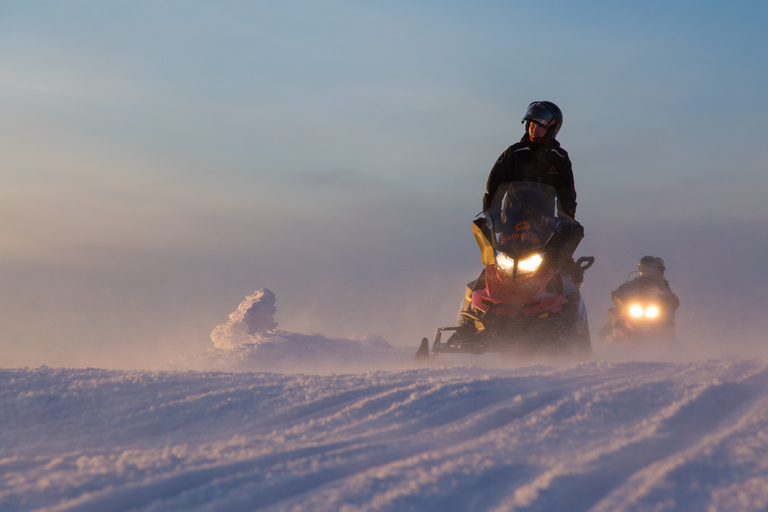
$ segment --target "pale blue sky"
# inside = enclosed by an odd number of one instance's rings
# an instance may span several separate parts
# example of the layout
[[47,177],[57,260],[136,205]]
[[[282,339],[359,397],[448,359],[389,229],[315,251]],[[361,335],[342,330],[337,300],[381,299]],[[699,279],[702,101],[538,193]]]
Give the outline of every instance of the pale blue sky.
[[[556,101],[566,116],[560,140],[572,157],[579,200],[578,217],[588,233],[578,253],[598,257],[584,287],[595,332],[604,320],[605,300],[645,252],[667,258],[670,280],[682,290],[681,322],[699,325],[695,312],[747,311],[764,290],[765,231],[768,226],[766,125],[768,72],[765,56],[768,8],[764,2],[328,2],[33,1],[0,3],[0,319],[0,364],[141,365],[207,346],[209,331],[255,289],[268,286],[278,296],[278,319],[283,329],[339,335],[379,332],[396,345],[412,343],[453,319],[464,285],[481,267],[468,223],[479,210],[487,173],[499,154],[522,135],[520,120],[530,100]],[[746,258],[731,269],[749,291],[743,303],[726,299],[728,283],[718,277],[726,254]],[[730,241],[728,250],[706,242],[711,234]],[[756,329],[761,320],[756,312],[744,322]]]

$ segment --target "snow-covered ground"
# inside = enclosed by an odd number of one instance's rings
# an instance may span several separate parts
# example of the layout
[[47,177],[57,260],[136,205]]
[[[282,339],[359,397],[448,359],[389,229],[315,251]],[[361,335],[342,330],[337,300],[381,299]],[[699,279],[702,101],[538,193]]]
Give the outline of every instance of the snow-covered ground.
[[[594,361],[564,366],[533,365],[500,369],[491,358],[469,359],[478,365],[412,368],[412,352],[392,348],[382,339],[335,340],[276,331],[248,333],[248,306],[214,331],[215,349],[172,362],[173,372],[35,368],[0,370],[0,510],[101,511],[360,511],[497,511],[764,510],[768,507],[768,358],[713,358],[696,361]],[[320,374],[290,372],[291,361],[304,372],[316,358]],[[262,368],[282,360],[280,373]],[[308,348],[313,344],[327,349],[322,357]],[[255,293],[249,305],[264,298]]]

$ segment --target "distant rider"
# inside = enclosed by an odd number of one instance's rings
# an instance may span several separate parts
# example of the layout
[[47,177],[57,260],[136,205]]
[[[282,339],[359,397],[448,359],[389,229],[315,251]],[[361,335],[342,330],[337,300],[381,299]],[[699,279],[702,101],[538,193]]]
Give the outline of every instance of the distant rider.
[[662,258],[650,256],[642,257],[638,265],[640,275],[634,279],[623,284],[611,294],[614,306],[608,310],[610,321],[601,332],[601,336],[607,339],[612,333],[623,329],[625,325],[621,310],[630,299],[642,298],[657,301],[661,304],[667,325],[673,325],[675,313],[680,303],[678,298],[672,291],[668,281],[664,278],[665,264]]
[[640,275],[634,279],[623,284],[616,290],[612,294],[612,298],[615,304],[622,301],[627,297],[632,296],[648,296],[656,298],[661,301],[671,318],[679,306],[679,299],[672,291],[668,281],[664,278],[665,268],[665,264],[662,258],[650,256],[644,256],[640,261],[638,265]]
[[577,206],[571,162],[566,151],[560,147],[560,143],[555,138],[561,128],[563,120],[562,112],[554,103],[547,101],[537,101],[530,104],[522,121],[526,124],[526,132],[520,141],[503,152],[496,162],[491,171],[486,185],[487,191],[483,199],[483,211],[487,209],[498,187],[503,183],[513,181],[522,181],[542,183],[553,186],[557,191],[561,209],[564,213],[573,218]]

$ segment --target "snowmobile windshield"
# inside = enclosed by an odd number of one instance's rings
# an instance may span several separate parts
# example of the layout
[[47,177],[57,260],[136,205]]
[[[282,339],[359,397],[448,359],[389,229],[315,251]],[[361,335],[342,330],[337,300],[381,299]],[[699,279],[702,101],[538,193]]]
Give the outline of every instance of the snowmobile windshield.
[[577,224],[574,220],[558,211],[557,193],[554,187],[533,182],[510,182],[500,185],[486,214],[486,222],[494,235],[493,246],[509,254],[519,254],[543,248],[553,234],[565,224]]

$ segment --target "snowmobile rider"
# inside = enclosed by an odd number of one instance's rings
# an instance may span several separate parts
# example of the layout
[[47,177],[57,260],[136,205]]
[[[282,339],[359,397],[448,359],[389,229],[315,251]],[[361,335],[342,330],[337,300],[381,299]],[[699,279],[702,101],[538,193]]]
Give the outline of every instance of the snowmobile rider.
[[557,191],[561,210],[570,217],[574,217],[577,203],[571,162],[566,152],[555,138],[561,128],[563,120],[562,112],[554,103],[547,101],[537,101],[530,104],[522,121],[525,125],[526,132],[520,141],[503,152],[494,165],[489,175],[486,187],[487,191],[483,199],[483,212],[488,208],[499,185],[511,181],[523,181],[543,183],[553,186]]
[[679,306],[679,299],[672,291],[668,281],[664,278],[665,264],[662,258],[649,256],[642,257],[638,265],[640,275],[631,281],[626,282],[612,293],[613,303],[618,304],[628,297],[641,295],[650,296],[658,296],[660,301],[662,302],[669,318],[673,318],[675,312]]

